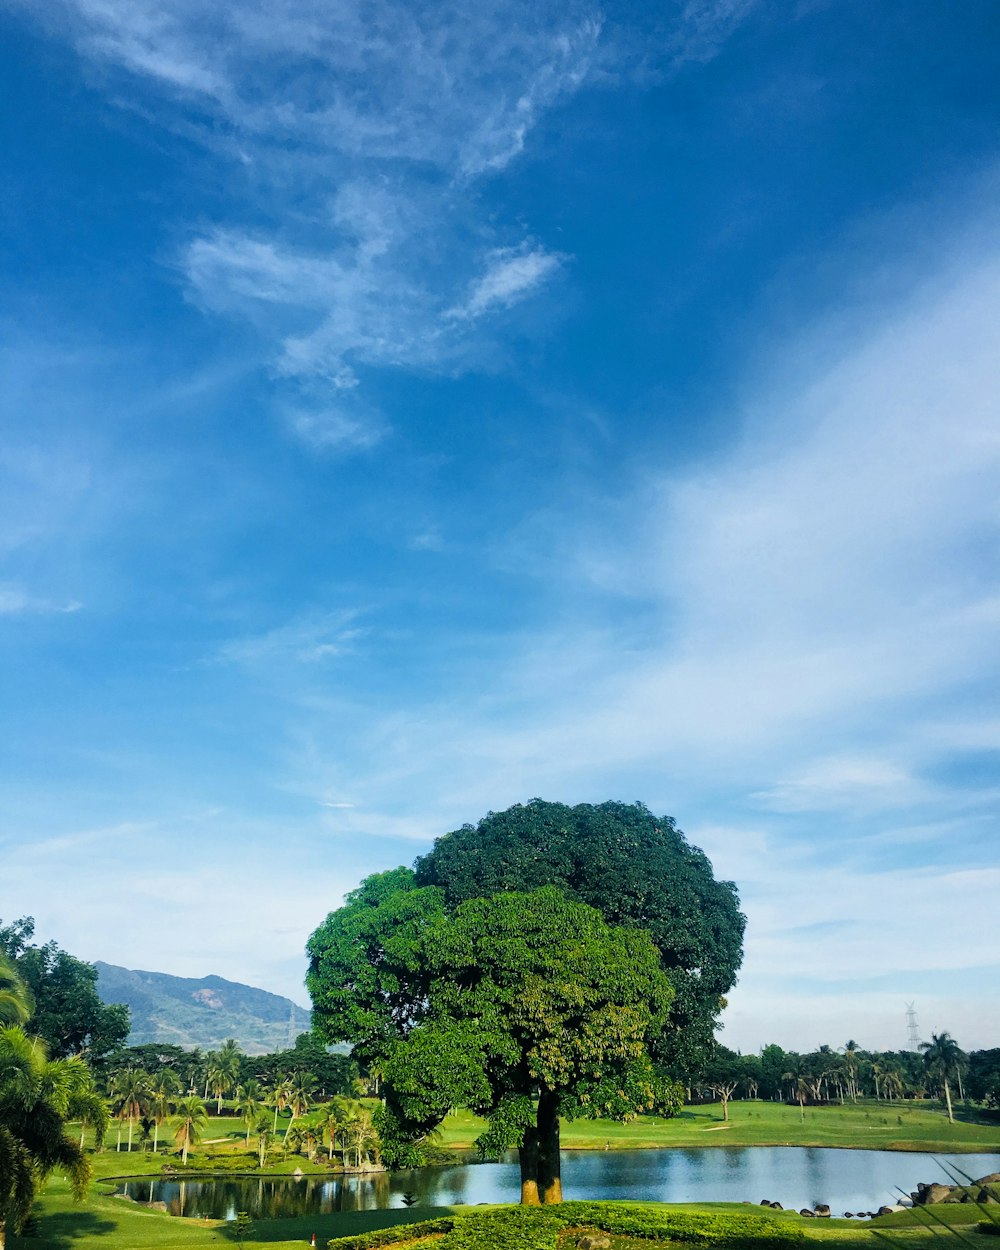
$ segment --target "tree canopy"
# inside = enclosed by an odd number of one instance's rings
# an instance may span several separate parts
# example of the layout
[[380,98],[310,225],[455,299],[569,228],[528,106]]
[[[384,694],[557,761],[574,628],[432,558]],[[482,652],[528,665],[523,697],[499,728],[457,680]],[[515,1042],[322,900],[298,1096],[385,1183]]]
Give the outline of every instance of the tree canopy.
[[434,1127],[453,1106],[466,1106],[490,1119],[480,1148],[493,1152],[519,1147],[524,1202],[560,1200],[558,1116],[611,1115],[621,1118],[655,1107],[663,1091],[648,1054],[648,1043],[662,1031],[673,993],[650,935],[636,928],[611,925],[597,909],[571,899],[555,886],[467,900],[450,913],[438,886],[418,887],[412,873],[402,869],[368,878],[310,937],[308,984],[314,1003],[314,1026],[330,1039],[352,1041],[358,1058],[381,1074],[387,1103],[380,1124],[391,1153],[393,1137],[413,1140]]
[[690,845],[672,818],[655,816],[641,803],[610,802],[572,806],[536,799],[465,826],[438,839],[430,853],[415,862],[417,885],[441,888],[447,906],[506,890],[531,890],[544,885],[557,885],[570,897],[599,909],[610,923],[640,927],[650,933],[675,992],[670,1022],[653,1044],[656,1058],[686,1071],[698,1066],[710,1049],[718,1017],[741,962],[745,918],[739,910],[735,884],[715,879],[710,861],[701,850]]
[[6,926],[0,924],[0,954],[6,955],[25,984],[33,1004],[32,1014],[25,1027],[27,1032],[43,1038],[54,1059],[85,1052],[91,1057],[98,1058],[121,1045],[128,1036],[130,1025],[128,1008],[122,1004],[105,1005],[97,993],[97,972],[93,966],[72,956],[51,941],[41,946],[32,943],[34,924],[32,917],[23,917]]

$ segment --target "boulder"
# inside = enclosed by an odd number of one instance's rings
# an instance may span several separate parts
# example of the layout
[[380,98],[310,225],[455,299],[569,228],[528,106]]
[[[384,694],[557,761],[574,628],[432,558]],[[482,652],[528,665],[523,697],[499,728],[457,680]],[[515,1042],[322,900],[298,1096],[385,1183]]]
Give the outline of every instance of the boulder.
[[854,1217],[854,1213],[849,1211],[844,1213],[844,1218],[850,1219]]
[[917,1193],[914,1197],[914,1201],[922,1205],[929,1205],[947,1201],[952,1193],[952,1187],[938,1183],[918,1184]]
[[800,1216],[811,1218],[815,1218],[815,1213],[810,1209],[804,1208],[799,1211]]
[[587,1235],[580,1238],[577,1244],[580,1250],[610,1250],[611,1243],[610,1238],[604,1235]]
[[829,1205],[824,1203],[816,1204],[814,1208],[815,1215],[818,1217],[829,1218],[831,1215],[831,1209]]
[[878,1216],[893,1214],[893,1207],[884,1205],[879,1208],[876,1214]]
[[760,1201],[759,1205],[769,1207],[771,1206],[771,1201],[765,1198]]
[[977,1179],[974,1183],[979,1186],[1000,1185],[1000,1172],[996,1172]]
[[772,1201],[770,1204],[771,1209],[782,1210],[783,1208],[781,1203],[777,1201]]

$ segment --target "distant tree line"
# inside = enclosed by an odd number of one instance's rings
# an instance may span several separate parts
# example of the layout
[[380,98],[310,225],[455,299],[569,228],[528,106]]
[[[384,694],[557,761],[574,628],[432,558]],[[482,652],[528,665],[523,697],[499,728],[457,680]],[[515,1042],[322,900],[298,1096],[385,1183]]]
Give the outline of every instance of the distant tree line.
[[922,1044],[920,1050],[868,1051],[852,1040],[840,1047],[824,1045],[806,1054],[784,1050],[775,1043],[764,1047],[758,1055],[742,1055],[718,1044],[705,1063],[693,1074],[685,1074],[689,1100],[700,1097],[722,1102],[725,1112],[730,1098],[764,1099],[810,1105],[873,1098],[890,1102],[939,1095],[952,1116],[952,1097],[971,1100],[992,1108],[1000,1107],[1000,1047],[965,1053],[946,1031]]

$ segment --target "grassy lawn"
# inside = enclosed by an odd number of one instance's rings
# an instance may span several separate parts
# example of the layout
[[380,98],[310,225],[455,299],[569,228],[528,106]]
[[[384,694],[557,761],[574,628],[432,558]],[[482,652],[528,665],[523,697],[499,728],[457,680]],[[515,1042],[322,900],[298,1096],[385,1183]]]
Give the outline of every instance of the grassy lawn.
[[[804,1121],[797,1107],[757,1102],[731,1103],[727,1127],[718,1105],[688,1108],[672,1120],[645,1116],[628,1125],[607,1121],[583,1121],[563,1125],[563,1145],[570,1149],[632,1148],[755,1145],[809,1145],[951,1152],[1000,1150],[1000,1124],[966,1113],[951,1127],[940,1110],[923,1104],[893,1105],[873,1103],[806,1109]],[[161,1132],[161,1153],[114,1151],[115,1132],[101,1154],[93,1156],[95,1182],[85,1203],[74,1203],[62,1178],[53,1177],[41,1198],[37,1236],[7,1240],[17,1250],[118,1250],[185,1250],[210,1245],[234,1245],[230,1227],[217,1221],[184,1220],[109,1196],[111,1177],[158,1175],[165,1163],[181,1170],[168,1123]],[[314,1232],[321,1247],[331,1238],[424,1219],[448,1209],[416,1207],[254,1221],[253,1237],[245,1246],[257,1248],[281,1242],[304,1245]],[[240,1120],[226,1116],[211,1119],[187,1171],[206,1166],[256,1162],[256,1155],[246,1153],[245,1128]],[[800,1225],[808,1242],[821,1242],[827,1250],[885,1250],[867,1225],[838,1220],[805,1220],[787,1211],[779,1217]],[[911,1215],[886,1217],[885,1227],[901,1250],[949,1250],[951,1240],[913,1224]],[[456,1113],[442,1125],[442,1144],[453,1149],[468,1149],[484,1125],[468,1113]],[[273,1149],[264,1174],[326,1172],[324,1160],[311,1164],[303,1155],[284,1155],[280,1148]],[[961,1223],[977,1218],[967,1207],[941,1209],[949,1222]],[[719,1203],[676,1210],[747,1212],[750,1208]],[[1000,1240],[968,1231],[982,1250],[1000,1250]]]
[[[180,1219],[93,1192],[83,1204],[73,1204],[64,1181],[52,1180],[43,1197],[37,1235],[29,1238],[8,1237],[8,1250],[188,1250],[204,1247],[235,1247],[231,1226],[218,1221]],[[450,1213],[478,1211],[484,1208],[419,1207],[254,1221],[251,1237],[244,1243],[246,1250],[264,1250],[279,1243],[305,1245],[314,1233],[320,1248],[332,1237],[353,1236],[381,1228],[425,1220]],[[870,1226],[841,1220],[806,1220],[790,1211],[760,1215],[801,1229],[805,1239],[801,1250],[810,1250],[810,1243],[816,1243],[816,1250],[886,1250],[884,1242],[876,1238]],[[880,1225],[901,1250],[948,1250],[952,1240],[914,1223],[908,1212],[881,1221]],[[733,1213],[756,1216],[757,1210],[739,1204],[674,1205],[670,1211],[694,1213]],[[962,1233],[983,1250],[995,1250],[1000,1241],[977,1234],[968,1225]],[[976,1213],[954,1207],[946,1213],[949,1222],[970,1224]],[[616,1244],[611,1250],[630,1250]]]
[[[56,1178],[48,1185],[41,1203],[37,1235],[29,1238],[8,1237],[9,1250],[194,1250],[204,1247],[235,1247],[231,1226],[218,1221],[181,1219],[100,1194],[96,1188],[82,1205],[72,1202],[66,1183]],[[353,1236],[377,1229],[424,1220],[444,1214],[479,1211],[484,1208],[413,1207],[254,1221],[251,1236],[244,1244],[246,1250],[263,1250],[278,1243],[305,1245],[314,1233],[320,1248],[332,1237]],[[738,1204],[676,1204],[670,1211],[693,1213],[734,1213],[776,1220],[801,1230],[805,1239],[801,1250],[810,1250],[810,1243],[816,1243],[816,1250],[886,1250],[885,1241],[877,1238],[870,1225],[842,1220],[807,1220],[790,1211],[758,1213],[757,1209]],[[949,1250],[952,1240],[917,1223],[909,1212],[880,1220],[879,1228],[887,1232],[899,1250]],[[949,1223],[964,1224],[962,1234],[984,1250],[996,1250],[1000,1240],[979,1235],[969,1225],[980,1216],[968,1208],[952,1207],[942,1212]],[[642,1250],[651,1244],[648,1240],[636,1248],[614,1245],[611,1250]]]
[[[945,1115],[932,1104],[867,1102],[806,1109],[803,1120],[798,1107],[766,1102],[730,1102],[728,1124],[723,1121],[720,1105],[687,1107],[675,1118],[641,1117],[628,1124],[600,1120],[563,1123],[561,1141],[564,1149],[626,1149],[631,1148],[784,1145],[952,1152],[1000,1151],[1000,1123],[977,1113],[958,1111],[956,1123],[950,1126]],[[469,1149],[485,1123],[464,1111],[448,1117],[442,1127],[442,1144],[453,1149]]]

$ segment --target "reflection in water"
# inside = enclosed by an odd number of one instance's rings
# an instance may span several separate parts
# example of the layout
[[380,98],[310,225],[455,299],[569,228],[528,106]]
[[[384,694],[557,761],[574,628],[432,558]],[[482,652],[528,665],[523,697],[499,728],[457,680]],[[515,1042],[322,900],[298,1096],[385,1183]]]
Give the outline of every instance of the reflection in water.
[[[567,1198],[624,1199],[673,1202],[778,1200],[788,1208],[828,1202],[835,1212],[869,1210],[894,1201],[897,1186],[909,1191],[920,1181],[948,1180],[939,1157],[916,1153],[789,1147],[722,1148],[703,1149],[563,1152],[564,1191]],[[415,1193],[419,1207],[519,1201],[520,1182],[518,1165],[511,1159],[498,1163],[478,1163],[364,1175],[303,1177],[236,1177],[152,1182],[132,1183],[132,1197],[165,1204],[173,1215],[233,1219],[240,1209],[262,1218],[399,1207],[404,1193]],[[977,1154],[942,1157],[973,1177],[1000,1170],[1000,1155]],[[127,1182],[118,1191],[129,1194]]]

